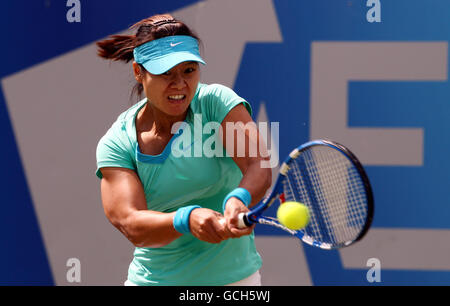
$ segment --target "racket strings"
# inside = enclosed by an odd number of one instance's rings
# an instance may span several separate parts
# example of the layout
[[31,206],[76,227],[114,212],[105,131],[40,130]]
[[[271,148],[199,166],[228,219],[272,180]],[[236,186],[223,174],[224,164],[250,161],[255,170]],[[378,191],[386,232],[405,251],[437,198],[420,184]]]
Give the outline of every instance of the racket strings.
[[353,241],[358,235],[366,222],[367,214],[367,198],[364,183],[356,167],[340,152],[325,146],[313,146],[302,152],[297,159],[293,159],[289,164],[289,170],[283,187],[287,201],[299,201],[308,206],[310,213],[310,223],[305,229],[305,234],[318,241],[335,245]]

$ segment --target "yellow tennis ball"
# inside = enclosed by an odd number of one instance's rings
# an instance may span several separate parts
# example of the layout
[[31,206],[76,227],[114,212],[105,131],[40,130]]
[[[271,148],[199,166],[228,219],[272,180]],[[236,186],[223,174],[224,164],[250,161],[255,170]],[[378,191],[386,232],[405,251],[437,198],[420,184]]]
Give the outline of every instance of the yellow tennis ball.
[[285,202],[280,205],[277,211],[277,217],[280,223],[290,229],[294,230],[298,230],[306,227],[309,221],[309,214],[307,206],[299,202],[288,201],[290,202]]

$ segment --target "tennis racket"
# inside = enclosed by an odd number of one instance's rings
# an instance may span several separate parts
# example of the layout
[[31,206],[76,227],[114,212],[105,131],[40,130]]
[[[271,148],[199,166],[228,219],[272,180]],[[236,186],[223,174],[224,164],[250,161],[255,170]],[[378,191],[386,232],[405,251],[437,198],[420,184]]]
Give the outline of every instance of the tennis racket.
[[[359,240],[367,233],[372,221],[374,210],[374,200],[369,180],[361,164],[352,152],[342,145],[328,140],[316,140],[304,144],[293,150],[281,166],[277,180],[271,192],[253,209],[245,214],[241,212],[239,227],[243,228],[256,223],[270,225],[286,231],[310,245],[324,249],[334,249],[348,246]],[[275,218],[261,215],[261,214],[277,200],[281,203],[288,201],[301,202],[308,207],[310,217],[308,225],[303,229],[296,231],[285,227]]]

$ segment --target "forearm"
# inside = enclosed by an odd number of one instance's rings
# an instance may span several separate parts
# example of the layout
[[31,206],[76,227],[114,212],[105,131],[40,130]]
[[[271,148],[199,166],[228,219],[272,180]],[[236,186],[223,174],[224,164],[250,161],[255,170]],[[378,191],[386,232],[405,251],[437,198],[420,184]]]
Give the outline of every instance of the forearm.
[[[271,176],[272,172],[270,168],[262,168],[260,160],[256,159],[249,162],[245,167],[241,167],[241,171],[243,172],[243,177],[239,185],[239,187],[247,190],[251,196],[251,201],[249,206],[253,206],[261,200],[270,186],[272,181]],[[233,190],[229,195],[225,206],[224,213],[225,218],[227,221],[227,225],[233,237],[235,238],[251,234],[253,231],[254,226],[241,228],[239,225],[239,215],[248,211],[247,204],[247,196],[241,194],[234,196],[234,192],[241,192]]]
[[[250,115],[242,103],[231,110],[222,122],[222,142],[229,155],[233,157],[233,160],[241,170],[243,177],[239,186],[248,190],[252,197],[251,205],[258,203],[265,194],[266,190],[271,186],[272,180],[272,169],[267,167],[270,163],[270,157],[264,140],[259,133],[256,125],[253,121]],[[244,148],[246,152],[240,152]]]
[[138,210],[131,213],[124,220],[120,226],[119,230],[137,247],[151,247],[155,248],[164,246],[170,243],[176,239],[182,236],[182,234],[178,233],[173,226],[173,218],[176,212],[170,213],[164,213],[146,210]]
[[262,168],[261,165],[262,160],[258,160],[253,162],[248,166],[240,183],[239,186],[248,190],[252,197],[252,200],[250,206],[257,204],[264,196],[268,188],[270,188],[272,181],[272,170],[269,168]]

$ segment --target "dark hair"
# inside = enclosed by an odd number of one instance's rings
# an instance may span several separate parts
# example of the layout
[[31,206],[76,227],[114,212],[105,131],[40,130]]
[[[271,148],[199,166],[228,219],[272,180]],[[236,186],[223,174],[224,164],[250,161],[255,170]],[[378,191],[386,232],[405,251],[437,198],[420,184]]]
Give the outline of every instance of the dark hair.
[[[169,36],[182,35],[192,36],[200,42],[199,38],[194,33],[186,24],[181,21],[174,19],[174,17],[169,14],[159,14],[142,20],[130,27],[130,29],[136,29],[136,33],[133,35],[113,35],[102,41],[97,42],[98,50],[98,56],[107,59],[115,61],[123,61],[128,62],[134,59],[133,50],[139,46],[150,41]],[[137,82],[134,86],[131,92],[131,98],[136,94],[138,98],[142,95],[143,89],[143,85]],[[146,70],[141,64],[141,69]]]

